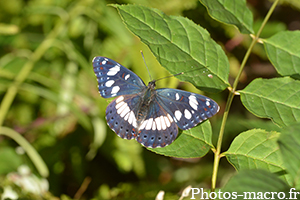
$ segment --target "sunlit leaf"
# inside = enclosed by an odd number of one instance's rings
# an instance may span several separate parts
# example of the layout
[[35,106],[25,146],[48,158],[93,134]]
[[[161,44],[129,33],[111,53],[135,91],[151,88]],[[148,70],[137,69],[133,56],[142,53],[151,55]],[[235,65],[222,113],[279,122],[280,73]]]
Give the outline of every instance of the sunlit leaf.
[[163,67],[164,67],[173,74],[184,72],[184,74],[177,77],[183,81],[188,81],[200,89],[210,91],[219,91],[224,89],[229,86],[228,79],[229,66],[227,57],[221,47],[215,42],[211,38],[207,31],[190,20],[186,18],[174,16],[168,16],[156,9],[152,9],[141,6],[131,5],[114,5],[118,10],[124,22],[130,31],[131,31],[141,39],[151,50]]
[[246,0],[200,0],[201,3],[206,6],[207,9],[212,18],[213,18],[221,22],[228,24],[235,25],[241,32],[246,34],[253,33],[253,18],[252,13],[248,7],[246,5]]
[[241,96],[241,100],[245,107],[252,113],[260,117],[264,118],[268,118],[272,119],[275,123],[281,126],[287,126],[294,123],[298,122],[300,119],[300,109],[299,105],[300,93],[300,81],[298,81],[288,77],[283,78],[265,79],[256,79],[249,84],[246,88],[240,91]]
[[280,74],[284,76],[292,76],[295,78],[300,79],[300,46],[297,41],[300,41],[300,31],[281,31],[275,35],[270,38],[264,40],[264,45],[268,56],[270,60],[278,72]]
[[183,131],[171,145],[161,148],[157,148],[153,149],[149,148],[148,149],[156,153],[161,154],[166,156],[175,157],[186,158],[201,157],[207,154],[209,150],[213,147],[213,145],[211,141],[212,135],[212,131],[211,126],[209,121],[207,120],[198,126],[189,130]]
[[[227,152],[225,152],[226,157],[228,160],[238,171],[248,169],[263,169],[273,173],[283,174],[285,169],[279,149],[277,142],[279,137],[280,133],[276,132],[268,132],[264,130],[258,129],[253,129],[242,133],[235,138]],[[289,177],[284,176],[284,179],[290,181]]]

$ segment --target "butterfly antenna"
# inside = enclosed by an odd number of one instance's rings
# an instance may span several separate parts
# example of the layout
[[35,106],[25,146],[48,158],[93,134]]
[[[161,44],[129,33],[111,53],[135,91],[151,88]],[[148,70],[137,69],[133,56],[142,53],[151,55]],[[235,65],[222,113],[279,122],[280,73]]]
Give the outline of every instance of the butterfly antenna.
[[141,52],[141,53],[143,60],[148,72],[150,80],[152,81],[153,80],[151,76],[150,72],[145,60],[142,49]]
[[173,77],[184,74],[184,72],[181,72],[177,74],[171,75],[157,79],[156,81],[157,81],[167,78]]

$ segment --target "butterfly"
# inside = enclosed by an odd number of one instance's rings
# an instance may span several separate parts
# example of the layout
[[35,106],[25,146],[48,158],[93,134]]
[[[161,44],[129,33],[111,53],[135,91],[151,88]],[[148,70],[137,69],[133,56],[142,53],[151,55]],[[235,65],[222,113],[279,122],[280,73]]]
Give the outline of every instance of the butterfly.
[[192,128],[204,120],[213,116],[219,111],[219,107],[217,103],[211,99],[202,95],[181,90],[168,88],[155,89],[155,80],[149,82],[147,87],[141,78],[131,71],[113,60],[105,57],[95,57],[93,60],[93,69],[98,81],[98,87],[100,95],[105,98],[118,97],[109,103],[106,109],[106,118],[108,126],[121,138],[130,140],[135,139],[144,146],[152,148],[160,147],[164,147],[172,143],[176,138],[178,134],[178,127],[183,130]]

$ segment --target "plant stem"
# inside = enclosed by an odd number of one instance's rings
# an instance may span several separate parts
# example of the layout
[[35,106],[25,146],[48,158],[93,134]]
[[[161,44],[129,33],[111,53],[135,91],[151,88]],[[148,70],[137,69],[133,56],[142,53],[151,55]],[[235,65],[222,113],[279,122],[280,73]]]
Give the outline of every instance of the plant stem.
[[18,88],[27,77],[32,69],[34,64],[42,55],[48,47],[48,43],[44,41],[31,56],[30,58],[23,67],[22,69],[16,77],[13,84],[9,87],[4,97],[0,106],[0,126],[2,126],[5,117],[17,93],[18,89]]
[[18,91],[18,87],[24,82],[33,68],[34,64],[42,57],[48,48],[52,45],[53,41],[61,32],[63,25],[66,22],[62,21],[61,22],[57,24],[55,28],[48,34],[46,38],[31,55],[21,70],[15,78],[14,82],[8,89],[1,103],[0,108],[0,128],[3,124],[4,120],[11,105]]
[[11,138],[17,143],[24,149],[31,160],[35,166],[39,173],[42,177],[48,177],[49,173],[49,171],[46,164],[44,162],[40,155],[37,152],[26,139],[25,139],[17,132],[9,128],[5,127],[0,127],[0,135],[5,135]]
[[212,178],[211,191],[214,192],[216,188],[217,176],[220,158],[222,157],[220,157],[222,142],[223,137],[226,123],[228,116],[229,111],[238,85],[240,77],[248,59],[251,53],[254,46],[257,42],[262,31],[270,17],[279,1],[280,0],[276,0],[273,4],[266,16],[258,31],[256,35],[253,39],[244,57],[242,62],[237,76],[233,84],[233,86],[229,94],[226,105],[225,110],[222,121],[218,139],[217,146],[215,153],[213,171]]
[[31,144],[26,141],[20,134],[15,131],[11,129],[6,127],[2,127],[5,118],[12,104],[14,99],[18,92],[18,90],[21,85],[27,78],[34,66],[34,65],[44,54],[52,45],[54,40],[61,34],[65,27],[66,20],[61,20],[47,36],[33,53],[29,57],[28,61],[24,65],[20,72],[16,76],[13,83],[9,87],[1,102],[0,109],[0,135],[2,134],[7,136],[13,139],[23,148],[30,158],[36,167],[41,176],[46,177],[49,175],[48,169],[41,157],[31,145]]

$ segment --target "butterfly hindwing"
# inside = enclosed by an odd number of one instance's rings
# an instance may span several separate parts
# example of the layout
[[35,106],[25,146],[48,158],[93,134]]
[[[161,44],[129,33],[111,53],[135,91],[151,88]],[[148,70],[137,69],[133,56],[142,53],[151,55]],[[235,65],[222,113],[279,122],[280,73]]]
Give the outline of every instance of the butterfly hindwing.
[[108,98],[121,95],[132,94],[136,93],[146,87],[143,81],[134,73],[120,64],[108,58],[104,57],[95,57],[93,60],[93,67],[98,83],[98,87],[100,95],[105,98]]
[[107,123],[112,130],[119,136],[124,139],[130,139],[128,140],[135,138],[137,135],[137,121],[136,116],[137,110],[139,106],[139,102],[141,102],[141,98],[140,95],[122,95],[113,100],[107,107],[106,110],[106,117]]
[[138,121],[138,115],[137,113],[142,101],[141,96],[143,95],[121,95],[114,100],[107,106],[106,113],[106,119],[109,126],[118,136],[124,139],[135,139],[144,146],[154,148],[159,147],[163,147],[172,143],[176,139],[178,132],[178,128],[173,119],[156,101],[151,102],[148,109],[145,119],[141,121]]
[[202,95],[197,94],[181,90],[175,89],[170,89],[167,88],[163,89],[157,89],[157,98],[159,102],[162,106],[173,118],[177,125],[180,129],[185,130],[192,128],[204,120],[208,119],[214,115],[219,111],[219,107],[217,103],[211,99]]
[[140,125],[138,134],[136,140],[144,146],[153,148],[166,146],[170,144],[176,139],[178,132],[178,128],[173,119],[164,109],[164,108],[159,105],[156,99],[154,99],[149,106],[147,115],[145,119]]

